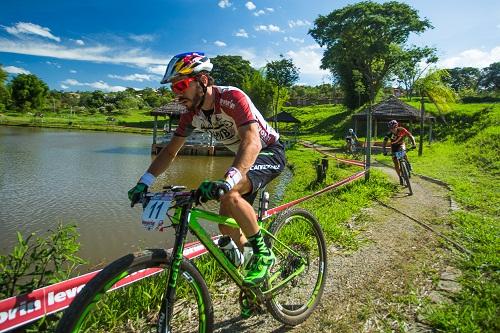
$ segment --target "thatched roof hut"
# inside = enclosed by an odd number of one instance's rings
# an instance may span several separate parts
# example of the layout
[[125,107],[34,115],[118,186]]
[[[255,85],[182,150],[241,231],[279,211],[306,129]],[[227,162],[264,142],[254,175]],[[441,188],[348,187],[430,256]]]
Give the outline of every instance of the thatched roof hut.
[[[406,127],[412,128],[413,124],[418,124],[421,116],[419,110],[405,103],[394,96],[390,96],[390,97],[377,104],[372,107],[372,127],[374,136],[377,137],[378,124],[380,125],[383,133],[385,133],[387,127],[386,123],[391,120],[396,120],[401,123]],[[368,108],[367,106],[366,108],[352,116],[356,133],[358,133],[359,123],[366,123]],[[430,129],[432,128],[432,124],[435,120],[434,116],[428,114],[424,114],[424,121],[430,125]]]
[[299,120],[292,115],[292,114],[285,111],[282,111],[276,115],[276,119],[275,120],[274,116],[268,117],[266,120],[270,122],[272,122],[276,120],[277,122],[288,123],[301,123],[300,120]]
[[186,107],[183,105],[177,102],[171,102],[169,103],[156,108],[152,111],[150,113],[151,116],[164,116],[168,115],[170,116],[175,115],[177,116],[187,111]]

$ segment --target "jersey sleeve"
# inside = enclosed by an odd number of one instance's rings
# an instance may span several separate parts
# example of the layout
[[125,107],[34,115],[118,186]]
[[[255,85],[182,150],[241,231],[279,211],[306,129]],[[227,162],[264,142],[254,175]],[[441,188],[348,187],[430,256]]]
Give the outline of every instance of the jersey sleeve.
[[411,133],[405,128],[401,128],[401,131],[400,136],[403,137],[407,136],[411,136]]
[[191,112],[187,112],[189,113],[185,113],[181,114],[178,127],[177,128],[174,133],[175,136],[187,137],[193,132],[194,128],[191,123],[192,123],[193,117],[193,113]]
[[221,107],[226,114],[233,118],[237,127],[239,127],[253,122],[257,122],[257,118],[252,112],[250,104],[248,98],[245,94],[238,90],[231,90],[223,93],[220,101]]

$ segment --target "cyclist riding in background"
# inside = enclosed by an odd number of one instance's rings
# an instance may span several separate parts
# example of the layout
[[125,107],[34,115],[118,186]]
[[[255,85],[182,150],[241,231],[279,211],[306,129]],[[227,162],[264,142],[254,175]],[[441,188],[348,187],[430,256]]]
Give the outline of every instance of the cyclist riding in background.
[[[176,94],[178,101],[186,107],[188,112],[182,114],[177,128],[170,142],[161,151],[138,182],[128,193],[131,203],[138,202],[141,194],[146,192],[158,176],[168,168],[189,136],[195,128],[209,132],[220,142],[236,153],[233,163],[220,180],[202,182],[197,191],[202,201],[216,199],[220,190],[225,193],[220,198],[220,215],[234,217],[241,229],[220,225],[220,231],[225,235],[229,235],[241,251],[248,240],[253,250],[253,256],[245,267],[246,273],[244,284],[251,287],[261,284],[267,278],[269,271],[275,260],[275,256],[265,243],[252,205],[259,190],[282,172],[286,163],[283,146],[276,131],[268,124],[247,95],[239,89],[231,86],[216,86],[213,79],[209,74],[213,66],[209,58],[200,52],[189,52],[174,56],[168,64],[162,83],[171,83],[171,89]],[[248,309],[242,308],[242,316],[249,316]]]
[[[384,138],[383,145],[383,154],[387,156],[386,144],[390,139],[392,157],[395,168],[399,178],[400,184],[403,185],[403,179],[402,179],[398,161],[394,154],[401,149],[406,149],[404,139],[405,137],[409,137],[412,144],[412,150],[416,147],[415,139],[411,133],[406,129],[404,127],[400,127],[396,120],[390,120],[388,124],[389,131]],[[407,158],[406,154],[405,156],[406,160]]]
[[348,133],[345,138],[346,142],[351,143],[353,145],[357,145],[359,140],[356,134],[352,128],[349,128]]

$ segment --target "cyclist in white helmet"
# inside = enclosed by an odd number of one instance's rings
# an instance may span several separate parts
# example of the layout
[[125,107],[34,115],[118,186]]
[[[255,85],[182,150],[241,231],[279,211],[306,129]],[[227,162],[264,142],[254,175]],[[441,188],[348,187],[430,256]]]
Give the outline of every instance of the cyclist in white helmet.
[[[401,149],[406,149],[404,140],[405,136],[409,138],[412,144],[411,150],[416,148],[416,143],[415,139],[411,133],[405,128],[399,125],[399,124],[396,120],[392,120],[388,122],[388,127],[389,131],[384,138],[382,147],[383,149],[383,154],[387,156],[387,151],[386,146],[388,141],[390,140],[392,157],[395,169],[399,178],[400,184],[403,185],[403,178],[402,178],[398,160],[394,154]],[[409,163],[407,155],[405,156],[406,159]]]
[[[129,191],[129,197],[132,202],[137,201],[141,193],[145,192],[158,176],[167,169],[189,136],[195,128],[211,132],[214,137],[236,153],[233,163],[220,180],[203,182],[199,187],[198,192],[203,201],[216,199],[220,189],[225,193],[220,199],[220,215],[234,217],[242,230],[221,225],[220,229],[223,234],[231,236],[241,251],[247,240],[252,246],[254,254],[249,264],[244,282],[248,286],[255,286],[264,282],[275,260],[275,256],[265,243],[257,222],[256,215],[252,206],[257,191],[281,173],[286,163],[283,146],[276,131],[268,124],[247,95],[238,88],[227,86],[216,86],[213,79],[209,74],[213,66],[209,58],[200,52],[189,52],[174,56],[168,65],[162,83],[171,83],[172,91],[177,95],[179,102],[186,106],[188,112],[181,115],[178,127],[172,139],[151,164],[136,186]],[[242,316],[247,317],[252,314],[243,301]]]

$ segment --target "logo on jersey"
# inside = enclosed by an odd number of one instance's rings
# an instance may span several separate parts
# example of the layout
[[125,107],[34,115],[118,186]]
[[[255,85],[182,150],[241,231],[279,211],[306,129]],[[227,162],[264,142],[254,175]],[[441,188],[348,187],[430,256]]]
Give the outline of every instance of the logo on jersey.
[[222,142],[229,139],[232,139],[236,134],[234,127],[231,121],[218,118],[212,125],[208,121],[201,124],[201,129],[210,132],[214,136],[215,140]]
[[230,100],[224,99],[221,98],[220,100],[220,104],[223,106],[227,107],[231,109],[234,109],[236,105],[235,104],[234,102]]

